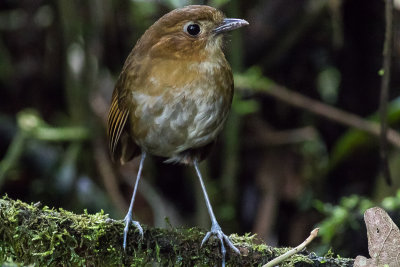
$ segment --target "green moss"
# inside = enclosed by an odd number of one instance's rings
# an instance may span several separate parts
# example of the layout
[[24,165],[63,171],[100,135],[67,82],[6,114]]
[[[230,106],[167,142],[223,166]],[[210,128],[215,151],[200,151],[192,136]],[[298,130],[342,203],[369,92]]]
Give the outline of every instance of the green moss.
[[[142,239],[134,227],[130,229],[126,253],[122,250],[123,221],[112,220],[102,211],[95,214],[88,214],[86,210],[82,215],[77,215],[63,209],[55,210],[46,206],[41,208],[39,204],[28,204],[5,197],[0,200],[0,263],[9,262],[26,265],[31,264],[39,266],[148,266],[155,262],[160,266],[219,266],[221,262],[219,239],[211,237],[204,246],[200,247],[204,232],[197,228],[160,229],[143,226],[144,238]],[[227,251],[227,266],[258,266],[264,264],[287,250],[268,247],[257,239],[255,235],[246,234],[243,236],[231,235],[231,239],[241,252],[241,256]],[[310,266],[311,259],[306,255],[295,255],[281,266],[289,266],[304,264],[298,266]]]

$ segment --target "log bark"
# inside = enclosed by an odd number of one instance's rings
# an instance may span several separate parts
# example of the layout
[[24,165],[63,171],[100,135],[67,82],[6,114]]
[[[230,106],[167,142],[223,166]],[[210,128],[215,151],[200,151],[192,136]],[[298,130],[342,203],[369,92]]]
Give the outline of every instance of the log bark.
[[[122,238],[124,224],[123,220],[113,220],[102,212],[95,214],[84,213],[79,215],[62,209],[56,210],[47,206],[41,207],[40,203],[28,204],[18,200],[13,200],[7,197],[0,199],[0,263],[9,262],[26,265],[31,264],[38,266],[146,266],[156,262],[158,266],[218,266],[221,262],[219,244],[216,239],[212,238],[202,248],[200,245],[205,233],[197,228],[184,229],[180,228],[163,229],[150,227],[143,225],[144,237],[142,241],[133,226],[130,229],[126,253],[122,248]],[[273,248],[259,242],[254,235],[239,236],[234,234],[231,238],[235,245],[240,249],[241,255],[228,251],[227,256],[227,266],[260,266],[288,250],[290,248]],[[317,257],[314,253],[303,252],[292,257],[280,266],[353,266],[353,259]]]

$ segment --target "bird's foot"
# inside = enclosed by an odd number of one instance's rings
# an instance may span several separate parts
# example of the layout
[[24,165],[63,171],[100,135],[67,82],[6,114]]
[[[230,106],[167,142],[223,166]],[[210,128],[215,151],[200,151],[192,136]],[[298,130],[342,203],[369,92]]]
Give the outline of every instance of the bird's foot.
[[143,238],[143,230],[139,222],[137,221],[133,221],[132,218],[131,214],[128,213],[125,218],[124,221],[125,221],[124,234],[123,246],[124,252],[126,249],[127,237],[129,229],[129,226],[131,223],[136,227],[140,234],[142,240]]
[[221,246],[222,262],[222,267],[225,267],[225,261],[226,249],[224,244],[224,240],[225,242],[235,253],[240,254],[240,253],[239,249],[235,247],[231,241],[228,236],[223,233],[221,228],[217,222],[215,222],[214,224],[213,222],[211,229],[202,240],[201,247],[208,240],[211,235],[215,235],[220,241]]

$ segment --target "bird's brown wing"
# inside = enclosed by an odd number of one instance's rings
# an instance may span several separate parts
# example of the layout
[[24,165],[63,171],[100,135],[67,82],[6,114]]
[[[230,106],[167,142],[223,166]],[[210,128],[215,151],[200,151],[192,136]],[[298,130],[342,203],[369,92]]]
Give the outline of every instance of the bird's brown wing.
[[108,116],[108,137],[109,147],[113,161],[119,160],[122,164],[132,159],[132,158],[140,153],[139,147],[135,144],[130,136],[129,131],[129,124],[128,120],[129,114],[129,106],[125,102],[127,101],[123,94],[121,98],[121,85],[119,80],[113,93],[111,105]]

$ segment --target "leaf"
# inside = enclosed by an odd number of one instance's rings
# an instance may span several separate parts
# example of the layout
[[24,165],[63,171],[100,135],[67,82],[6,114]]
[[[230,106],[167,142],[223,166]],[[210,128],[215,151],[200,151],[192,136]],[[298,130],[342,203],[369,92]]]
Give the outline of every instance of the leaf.
[[382,266],[387,265],[391,267],[400,266],[400,232],[398,227],[394,223],[388,214],[382,209],[378,207],[367,209],[363,216],[366,224],[368,239],[368,247],[371,258],[370,260],[360,256],[356,260],[354,264],[355,267],[378,266]]

